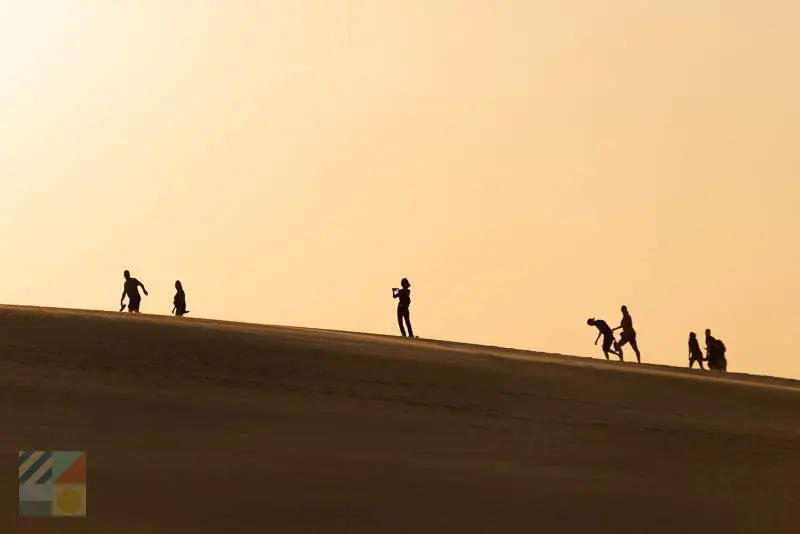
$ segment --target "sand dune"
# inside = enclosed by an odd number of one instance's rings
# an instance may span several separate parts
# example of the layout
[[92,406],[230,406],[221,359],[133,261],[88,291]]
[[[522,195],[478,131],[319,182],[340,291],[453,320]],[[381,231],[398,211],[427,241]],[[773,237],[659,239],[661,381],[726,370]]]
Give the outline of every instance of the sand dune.
[[[800,532],[800,386],[797,382],[732,374],[725,376],[688,370],[385,336],[95,312],[7,307],[0,308],[0,445],[5,474],[0,489],[0,532],[193,533],[445,532],[792,533]],[[16,451],[23,449],[82,449],[88,453],[88,506],[85,520],[17,518]]]

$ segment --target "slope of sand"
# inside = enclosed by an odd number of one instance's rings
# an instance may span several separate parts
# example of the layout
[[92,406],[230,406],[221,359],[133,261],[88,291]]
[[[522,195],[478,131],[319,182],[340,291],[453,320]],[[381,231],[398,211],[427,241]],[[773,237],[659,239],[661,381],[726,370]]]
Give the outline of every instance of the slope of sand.
[[[797,382],[731,374],[727,376],[678,369],[383,336],[110,313],[5,307],[0,308],[0,451],[4,474],[0,489],[0,532],[163,533],[477,532],[564,533],[800,533],[800,387]],[[87,519],[17,518],[16,461],[21,449],[86,449],[88,460]]]

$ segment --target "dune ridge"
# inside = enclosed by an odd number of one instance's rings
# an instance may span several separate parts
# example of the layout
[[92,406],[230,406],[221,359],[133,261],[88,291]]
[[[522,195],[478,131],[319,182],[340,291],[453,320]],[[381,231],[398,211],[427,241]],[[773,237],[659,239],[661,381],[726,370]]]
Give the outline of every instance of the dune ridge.
[[381,335],[81,310],[4,306],[0,308],[0,418],[3,429],[0,451],[8,472],[21,449],[86,449],[88,466],[87,518],[78,520],[18,518],[12,481],[0,485],[3,532],[585,532],[796,532],[800,521],[800,382],[792,380],[730,373],[722,375],[663,366],[641,365],[433,340],[411,340]]

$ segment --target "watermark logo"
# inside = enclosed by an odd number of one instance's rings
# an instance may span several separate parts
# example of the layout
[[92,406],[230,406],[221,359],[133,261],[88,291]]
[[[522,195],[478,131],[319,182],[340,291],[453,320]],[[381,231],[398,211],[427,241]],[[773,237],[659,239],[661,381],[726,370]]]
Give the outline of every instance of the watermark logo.
[[46,517],[61,516],[86,517],[86,453],[82,451],[19,451],[19,516]]

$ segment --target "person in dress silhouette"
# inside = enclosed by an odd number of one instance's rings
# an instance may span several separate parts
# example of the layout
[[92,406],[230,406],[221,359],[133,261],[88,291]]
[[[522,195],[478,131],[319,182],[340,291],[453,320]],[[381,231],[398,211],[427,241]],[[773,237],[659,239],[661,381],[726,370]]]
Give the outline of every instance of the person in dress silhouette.
[[186,308],[186,296],[181,283],[178,279],[175,284],[176,293],[174,297],[174,305],[173,312],[177,316],[182,316],[189,312]]

